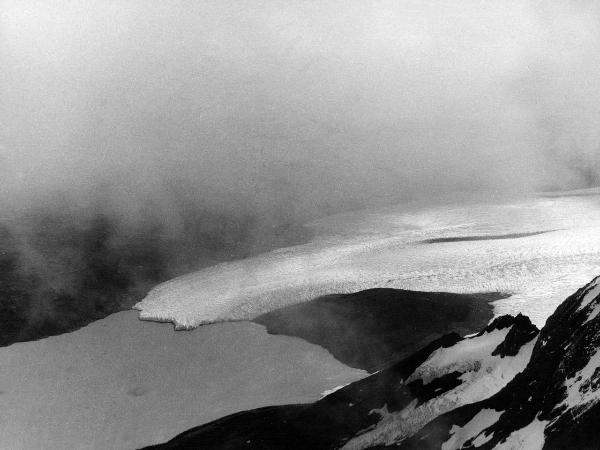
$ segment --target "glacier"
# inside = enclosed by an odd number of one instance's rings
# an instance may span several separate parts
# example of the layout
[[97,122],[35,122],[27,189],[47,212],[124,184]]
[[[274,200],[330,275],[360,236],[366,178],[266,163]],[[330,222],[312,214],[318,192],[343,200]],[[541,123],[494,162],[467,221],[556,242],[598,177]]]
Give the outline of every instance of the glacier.
[[513,295],[494,304],[497,315],[524,313],[538,326],[543,326],[546,319],[564,298],[600,271],[600,189],[577,192],[534,196],[520,199],[486,201],[476,200],[427,206],[403,205],[335,215],[309,223],[315,234],[311,241],[305,244],[279,249],[250,258],[216,265],[160,284],[135,306],[141,319],[173,323],[177,329],[188,329],[210,323],[250,319],[272,310],[330,293],[347,293],[375,287],[465,293],[499,290]]

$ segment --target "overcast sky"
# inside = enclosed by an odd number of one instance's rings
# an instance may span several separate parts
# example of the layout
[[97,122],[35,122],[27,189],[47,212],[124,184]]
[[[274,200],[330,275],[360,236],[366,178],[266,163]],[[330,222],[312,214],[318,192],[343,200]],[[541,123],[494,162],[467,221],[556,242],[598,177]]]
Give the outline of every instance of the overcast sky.
[[582,185],[594,179],[600,136],[600,10],[593,1],[464,0],[366,1],[287,1],[180,1],[170,0],[60,1],[0,0],[0,190],[4,203],[36,202],[54,188],[85,199],[102,187],[115,200],[131,206],[146,198],[161,198],[168,186],[184,186],[203,202],[271,205],[308,210],[322,205],[410,198],[434,198],[439,192],[451,190],[528,191],[539,188]]

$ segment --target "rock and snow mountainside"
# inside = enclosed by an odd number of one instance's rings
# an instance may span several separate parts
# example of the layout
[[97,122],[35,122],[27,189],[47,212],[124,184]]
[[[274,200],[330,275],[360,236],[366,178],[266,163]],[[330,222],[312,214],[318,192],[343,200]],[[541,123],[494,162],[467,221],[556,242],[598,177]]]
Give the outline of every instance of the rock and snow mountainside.
[[600,448],[600,352],[600,276],[565,300],[548,320],[541,332],[526,369],[518,375],[502,390],[484,401],[465,406],[440,417],[426,426],[416,435],[402,443],[401,449],[441,448],[445,450],[460,448],[501,449],[596,449]]
[[501,316],[476,335],[462,338],[455,334],[445,335],[406,359],[369,377],[342,388],[312,404],[271,407],[239,413],[193,429],[156,448],[256,449],[353,449],[393,447],[405,450],[432,449],[452,450],[465,448],[527,450],[556,449],[598,449],[600,434],[597,425],[600,419],[600,282],[598,277],[564,301],[539,333],[526,316]]

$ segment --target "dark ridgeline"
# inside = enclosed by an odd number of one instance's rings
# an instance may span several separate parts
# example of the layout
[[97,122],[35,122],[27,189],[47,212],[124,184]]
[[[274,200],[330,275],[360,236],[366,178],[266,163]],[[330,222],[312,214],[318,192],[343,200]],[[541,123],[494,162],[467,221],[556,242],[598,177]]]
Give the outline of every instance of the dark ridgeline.
[[305,228],[276,218],[267,223],[252,215],[240,213],[230,214],[199,208],[193,205],[183,205],[179,213],[180,227],[175,233],[160,220],[151,217],[134,225],[125,223],[113,215],[104,212],[72,214],[55,211],[37,211],[19,218],[0,222],[0,347],[22,341],[33,340],[74,330],[114,312],[129,308],[138,301],[156,284],[176,276],[223,261],[242,258],[280,246],[303,242],[309,239],[311,233]]
[[296,336],[327,349],[340,361],[352,367],[364,369],[372,372],[380,369],[411,354],[428,342],[452,331],[462,334],[470,333],[486,325],[493,316],[491,302],[509,296],[498,293],[457,294],[438,292],[423,292],[393,289],[372,289],[350,294],[340,294],[324,296],[313,300],[275,310],[257,317],[252,321],[265,325],[269,333]]

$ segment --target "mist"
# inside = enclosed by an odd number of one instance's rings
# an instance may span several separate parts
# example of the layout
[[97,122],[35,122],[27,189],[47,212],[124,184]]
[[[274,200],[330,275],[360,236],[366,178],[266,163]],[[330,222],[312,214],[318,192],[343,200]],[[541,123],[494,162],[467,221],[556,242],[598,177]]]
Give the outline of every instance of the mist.
[[[540,190],[582,187],[600,183],[599,141],[600,95],[600,9],[594,2],[504,1],[380,1],[199,1],[49,1],[5,0],[0,3],[0,218],[12,250],[2,253],[24,280],[37,279],[35,311],[56,310],[39,305],[50,290],[81,298],[100,288],[102,275],[120,282],[100,303],[215,261],[241,257],[305,238],[299,225],[314,217],[364,206],[411,201],[427,203],[450,191],[516,195]],[[140,273],[140,260],[122,255],[136,245],[154,254],[156,274]],[[90,270],[95,281],[65,275],[82,265]],[[97,250],[85,249],[101,235]],[[100,263],[89,259],[99,253],[107,257]],[[67,245],[62,239],[66,235],[79,236]]]
[[[425,198],[447,189],[533,190],[570,170],[566,165],[596,164],[599,66],[596,56],[600,42],[600,16],[594,2],[502,2],[466,1],[457,5],[444,2],[239,2],[215,1],[191,2],[38,2],[2,2],[2,189],[4,202],[35,202],[42,194],[53,190],[88,201],[101,186],[110,186],[112,201],[127,209],[149,199],[159,203],[167,186],[184,182],[203,202],[286,206],[302,210],[329,202],[395,200],[412,194]],[[580,183],[572,173],[564,185]]]

